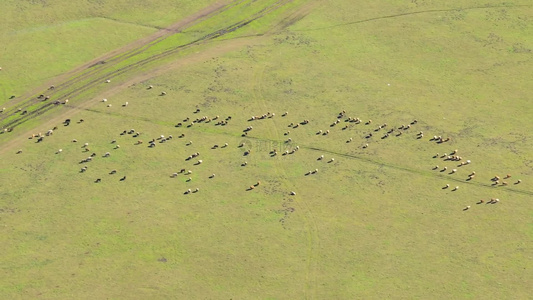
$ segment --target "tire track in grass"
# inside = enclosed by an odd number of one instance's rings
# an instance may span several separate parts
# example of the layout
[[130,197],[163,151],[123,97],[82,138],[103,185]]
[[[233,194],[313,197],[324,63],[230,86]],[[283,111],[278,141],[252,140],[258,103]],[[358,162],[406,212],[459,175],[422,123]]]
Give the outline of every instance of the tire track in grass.
[[[58,84],[56,88],[50,91],[48,88],[41,88],[41,93],[52,97],[62,90],[75,84],[97,73],[113,67],[113,66],[145,51],[150,47],[156,45],[171,36],[181,32],[190,27],[207,20],[241,3],[246,0],[236,0],[224,6],[219,6],[214,9],[206,9],[206,12],[200,11],[198,16],[194,15],[190,20],[181,21],[151,36],[141,40],[141,42],[135,42],[128,47],[136,47],[117,54],[113,52],[90,62],[76,72],[73,76]],[[14,109],[15,105],[24,110],[42,101],[37,99],[38,94],[33,94],[29,97],[24,98],[19,101],[13,101],[9,103]],[[0,115],[0,122],[5,119],[13,112],[8,109],[5,115]]]
[[461,11],[476,10],[486,9],[509,8],[517,8],[532,7],[533,5],[524,4],[522,5],[512,5],[497,5],[477,6],[462,8],[440,9],[434,9],[404,13],[397,14],[391,15],[381,16],[355,21],[337,24],[316,28],[305,29],[295,30],[293,31],[314,31],[334,28],[338,27],[351,25],[365,23],[373,21],[396,18],[421,14],[441,12]]
[[[318,252],[320,248],[320,240],[317,223],[312,211],[305,201],[301,201],[299,194],[291,196],[293,203],[303,212],[302,216],[307,224],[308,253],[307,260],[306,285],[305,296],[306,299],[316,299],[318,263]],[[257,102],[261,103],[265,111],[269,111],[268,107],[262,93],[262,84],[266,67],[266,64],[263,64],[253,77],[254,89],[253,87],[254,97]],[[288,187],[290,182],[288,179],[289,177],[285,171],[285,166],[281,165],[281,160],[276,158],[274,160],[276,173],[280,179],[281,184]],[[271,119],[271,126],[268,126],[269,136],[275,138],[279,137],[279,131],[274,119]],[[296,189],[286,188],[287,191]]]
[[[249,17],[223,28],[210,33],[196,40],[170,49],[133,63],[96,78],[75,90],[62,95],[63,99],[77,96],[95,87],[105,79],[111,79],[121,75],[133,69],[135,69],[168,57],[185,49],[197,45],[201,45],[225,35],[251,23],[256,20],[261,18],[293,1],[291,0],[280,0],[271,5],[266,7]],[[13,128],[21,124],[30,119],[47,112],[55,107],[55,103],[46,103],[39,108],[3,125],[3,128]]]

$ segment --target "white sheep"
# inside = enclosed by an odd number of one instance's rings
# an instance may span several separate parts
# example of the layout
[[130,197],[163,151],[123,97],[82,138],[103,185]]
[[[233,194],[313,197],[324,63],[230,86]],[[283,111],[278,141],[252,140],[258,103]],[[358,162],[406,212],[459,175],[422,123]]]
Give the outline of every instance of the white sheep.
[[111,82],[108,78],[105,82],[106,83],[110,83]]
[[324,155],[322,155],[316,160],[320,160],[324,159]]
[[58,154],[62,152],[64,150],[60,149],[55,153]]

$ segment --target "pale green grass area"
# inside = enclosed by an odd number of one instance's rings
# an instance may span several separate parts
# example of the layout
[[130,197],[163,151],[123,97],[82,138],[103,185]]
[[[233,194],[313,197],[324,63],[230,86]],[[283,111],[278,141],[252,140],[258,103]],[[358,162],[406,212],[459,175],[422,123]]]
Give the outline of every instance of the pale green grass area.
[[[21,154],[6,153],[0,161],[0,244],[2,249],[0,294],[10,298],[71,298],[296,299],[527,299],[532,275],[532,156],[531,55],[531,8],[482,9],[424,13],[315,30],[331,25],[427,9],[440,9],[438,2],[418,1],[418,7],[403,1],[382,1],[356,7],[349,1],[319,6],[311,14],[280,34],[265,38],[262,43],[179,68],[133,86],[71,117],[73,122],[39,144],[27,141]],[[227,126],[215,126],[218,120],[186,127],[185,118],[233,116]],[[350,116],[373,121],[370,125],[345,123],[330,127],[342,109]],[[431,157],[454,151],[473,163],[457,168],[457,163]],[[400,135],[381,139],[386,130],[415,120],[419,122]],[[490,187],[490,177],[512,173],[508,186]],[[160,135],[173,135],[173,139],[148,149],[147,141]],[[275,118],[247,122],[247,118],[275,111]],[[436,165],[459,169],[456,175],[431,170]],[[428,140],[434,135],[453,138],[449,143],[437,144]],[[480,199],[500,198],[500,204],[474,204]],[[119,133],[132,128],[143,133],[137,138]],[[93,152],[98,154],[91,163],[77,164]],[[311,123],[292,129],[288,125],[306,119]],[[183,168],[194,173],[169,178]],[[240,137],[245,127],[254,126],[248,137]],[[186,162],[187,156],[199,151],[201,156]],[[456,191],[441,188],[446,184],[461,187]],[[297,146],[301,148],[294,154],[280,155]],[[200,191],[186,196],[184,191],[198,187]],[[465,181],[471,171],[476,171],[476,179]],[[272,158],[268,152],[275,148],[281,154]],[[315,134],[318,130],[330,130],[329,136]],[[84,142],[90,143],[90,152],[82,152]],[[250,191],[245,190],[259,180],[262,184]],[[49,128],[37,125],[35,132],[45,132]],[[318,174],[305,176],[306,171],[318,169]],[[424,131],[424,139],[416,139],[417,132]],[[470,7],[477,3],[463,3],[457,7]],[[374,131],[382,123],[388,123],[385,129]],[[210,148],[228,142],[228,148]],[[78,172],[86,164],[88,172]],[[168,96],[157,96],[164,89]],[[113,138],[121,149],[114,149]]]
[[133,23],[145,26],[160,27],[165,27],[215,2],[211,0],[124,0],[101,1],[79,0],[74,2],[63,0],[29,1],[6,0],[2,2],[3,17],[0,21],[2,31],[12,31],[27,30],[32,27],[45,26],[64,23],[63,22],[95,17],[111,18],[120,21]]
[[180,20],[214,2],[210,1],[123,1],[115,0],[111,2],[77,1],[51,0],[53,1],[8,1],[1,6],[3,16],[0,22],[0,42],[3,46],[0,50],[0,66],[4,69],[0,74],[0,104],[6,102],[11,95],[19,96],[24,92],[41,85],[48,80],[73,68],[115,49],[119,48]]
[[16,34],[8,34],[9,41],[1,51],[3,71],[0,73],[2,93],[1,103],[5,102],[13,94],[17,95],[75,67],[103,54],[155,32],[155,29],[129,24],[118,23],[110,20],[97,18],[74,21],[43,29]]

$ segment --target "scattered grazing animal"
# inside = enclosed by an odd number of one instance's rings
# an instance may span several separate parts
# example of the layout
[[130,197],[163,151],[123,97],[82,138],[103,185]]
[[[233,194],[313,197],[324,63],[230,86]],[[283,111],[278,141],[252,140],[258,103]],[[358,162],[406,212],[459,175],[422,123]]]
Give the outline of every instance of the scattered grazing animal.
[[520,184],[522,181],[520,179],[516,182],[514,183],[516,184]]
[[293,191],[292,192],[291,190],[290,195],[294,195],[293,196],[297,194]]
[[465,211],[469,209],[470,209],[471,206],[465,206],[467,207],[463,208],[463,211]]
[[125,181],[126,180],[126,176],[124,176],[119,180],[121,181]]
[[101,179],[99,178],[95,180],[95,183],[97,183],[101,182]]
[[117,170],[116,169],[112,169],[114,170],[111,170],[109,174],[111,175],[116,174]]
[[451,191],[455,191],[459,189],[459,186],[457,186]]

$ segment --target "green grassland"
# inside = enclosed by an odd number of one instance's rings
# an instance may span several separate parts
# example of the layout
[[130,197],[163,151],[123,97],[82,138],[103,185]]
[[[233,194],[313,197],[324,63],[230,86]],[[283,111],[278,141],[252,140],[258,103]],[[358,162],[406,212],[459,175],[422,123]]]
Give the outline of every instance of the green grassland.
[[[532,141],[531,102],[533,9],[526,1],[503,5],[495,2],[462,1],[455,3],[420,1],[372,1],[356,4],[351,1],[296,2],[227,35],[174,57],[178,61],[192,61],[109,94],[102,87],[89,91],[72,104],[23,126],[43,133],[56,124],[60,128],[40,144],[30,139],[11,147],[0,159],[0,277],[0,295],[6,298],[151,299],[527,299],[533,271]],[[207,32],[272,2],[250,2],[199,25],[186,35],[169,39],[162,49],[200,32]],[[235,50],[216,53],[209,57],[196,56],[218,45],[230,44],[244,36],[264,33],[271,32]],[[124,20],[160,26],[134,8],[113,11]],[[278,25],[299,7],[315,4],[309,14],[282,30]],[[232,117],[225,126],[202,122],[187,128],[184,118]],[[432,157],[455,150],[472,164],[458,167],[458,163]],[[380,139],[385,130],[413,122],[419,121],[401,135]],[[363,124],[344,122],[331,127],[342,109],[348,117],[361,117]],[[72,124],[66,127],[46,119],[69,111]],[[512,173],[508,186],[491,186],[490,177]],[[148,139],[171,135],[172,139],[148,149]],[[248,118],[274,111],[276,117],[252,121]],[[450,142],[439,144],[429,140],[434,135],[452,138]],[[478,199],[500,198],[500,203],[475,205]],[[67,51],[77,65],[89,59]],[[458,170],[456,174],[431,169],[436,165]],[[132,129],[143,133],[137,138],[119,133]],[[91,163],[78,163],[92,152],[98,153]],[[191,175],[169,176],[183,168],[193,171]],[[18,131],[1,136],[6,146]],[[287,125],[305,120],[310,122],[295,129]],[[56,73],[34,75],[39,82]],[[280,154],[297,146],[301,148],[291,155]],[[240,135],[247,126],[254,126],[245,138]],[[317,130],[330,130],[329,135],[316,135]],[[201,156],[187,161],[187,157],[197,151]],[[198,193],[184,194],[185,190],[197,188]],[[466,180],[473,170],[477,176],[471,181]],[[261,184],[252,190],[246,190],[259,180]],[[446,184],[460,189],[441,189]],[[374,131],[383,122],[388,127]],[[317,168],[317,174],[303,175]],[[90,152],[82,150],[87,141]],[[277,157],[268,153],[277,148]],[[78,172],[86,164],[88,171]]]
[[3,69],[0,79],[0,104],[5,103],[11,95],[19,96],[35,87],[39,86],[55,77],[104,54],[128,44],[168,26],[201,9],[214,1],[197,1],[146,1],[75,1],[54,0],[40,1],[8,1],[1,3],[3,17],[0,21],[0,65]]

